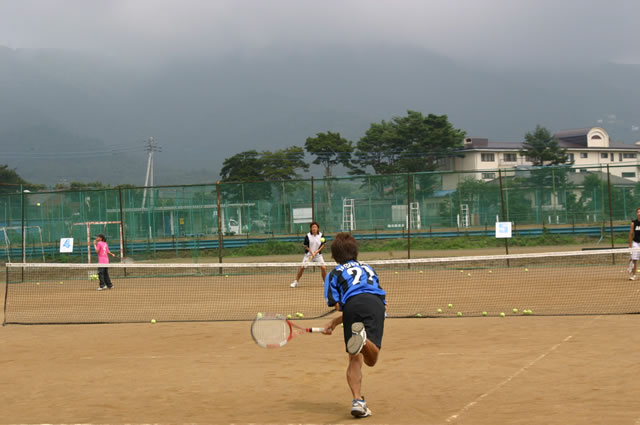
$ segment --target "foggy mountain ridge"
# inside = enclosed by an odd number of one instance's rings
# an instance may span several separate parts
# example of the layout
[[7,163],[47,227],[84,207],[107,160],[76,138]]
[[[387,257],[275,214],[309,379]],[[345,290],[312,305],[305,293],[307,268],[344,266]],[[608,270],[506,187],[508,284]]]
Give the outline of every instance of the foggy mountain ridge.
[[[355,143],[372,123],[405,114],[408,109],[437,114],[447,114],[453,125],[466,131],[468,135],[502,141],[519,141],[539,123],[553,131],[597,125],[604,127],[614,140],[630,143],[640,139],[640,133],[631,129],[640,124],[640,66],[608,64],[588,68],[493,71],[473,67],[420,48],[389,46],[366,46],[357,48],[334,45],[310,49],[273,47],[211,57],[204,50],[199,57],[187,56],[144,65],[120,63],[100,52],[0,48],[0,152],[11,153],[86,152],[86,156],[63,158],[10,157],[0,158],[28,181],[52,185],[60,181],[101,181],[112,184],[129,183],[142,186],[147,162],[142,143],[152,135],[163,149],[154,156],[156,185],[215,182],[224,159],[247,149],[272,150],[294,145],[303,146],[306,138],[325,131],[337,131]],[[92,152],[112,149],[122,153],[90,157]],[[318,177],[322,171],[311,169]]]

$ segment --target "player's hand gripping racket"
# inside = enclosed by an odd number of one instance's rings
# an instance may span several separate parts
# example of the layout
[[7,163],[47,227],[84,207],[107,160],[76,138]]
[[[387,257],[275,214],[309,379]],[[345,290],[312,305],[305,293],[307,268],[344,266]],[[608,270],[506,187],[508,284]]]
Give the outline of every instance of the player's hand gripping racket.
[[307,333],[320,333],[324,331],[324,328],[307,328],[301,327],[295,324],[281,315],[266,313],[256,317],[251,326],[251,334],[256,344],[264,348],[278,348],[283,346],[291,340],[295,336]]

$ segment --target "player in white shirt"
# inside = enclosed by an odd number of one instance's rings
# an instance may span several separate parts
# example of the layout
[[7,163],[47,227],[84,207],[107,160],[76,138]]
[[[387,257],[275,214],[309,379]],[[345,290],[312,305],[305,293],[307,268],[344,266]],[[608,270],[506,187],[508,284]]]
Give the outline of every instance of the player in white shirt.
[[302,265],[298,271],[295,279],[290,285],[293,289],[299,285],[299,281],[304,271],[306,263],[310,261],[318,262],[324,265],[320,266],[323,283],[327,273],[323,257],[321,253],[325,246],[325,239],[323,235],[319,230],[319,224],[315,221],[310,224],[310,232],[305,237],[304,243],[305,249],[305,254]]

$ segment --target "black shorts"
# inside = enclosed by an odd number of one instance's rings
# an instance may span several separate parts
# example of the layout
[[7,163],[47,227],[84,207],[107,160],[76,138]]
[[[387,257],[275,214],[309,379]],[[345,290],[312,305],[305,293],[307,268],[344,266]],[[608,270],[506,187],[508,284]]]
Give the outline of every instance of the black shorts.
[[374,343],[379,348],[381,348],[384,327],[385,313],[385,306],[380,296],[373,294],[366,293],[356,295],[348,299],[343,308],[343,317],[345,350],[348,339],[352,336],[351,325],[356,322],[363,322],[367,335],[367,339]]

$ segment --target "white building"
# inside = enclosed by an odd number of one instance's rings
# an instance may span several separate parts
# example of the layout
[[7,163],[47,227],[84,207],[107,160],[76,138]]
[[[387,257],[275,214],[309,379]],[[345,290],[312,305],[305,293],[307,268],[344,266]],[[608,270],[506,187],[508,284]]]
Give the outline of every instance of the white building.
[[[568,158],[576,172],[597,171],[597,167],[605,168],[609,164],[611,175],[639,182],[640,162],[640,141],[635,146],[611,141],[606,131],[599,127],[579,129],[560,131],[554,135],[559,142],[559,147],[567,149]],[[441,161],[441,170],[461,172],[469,171],[469,174],[460,175],[455,173],[443,175],[442,189],[447,190],[455,189],[461,178],[473,178],[479,180],[489,181],[498,177],[498,169],[514,169],[521,167],[532,166],[532,162],[518,152],[523,148],[523,142],[494,142],[484,138],[466,138],[459,156],[448,158]]]

